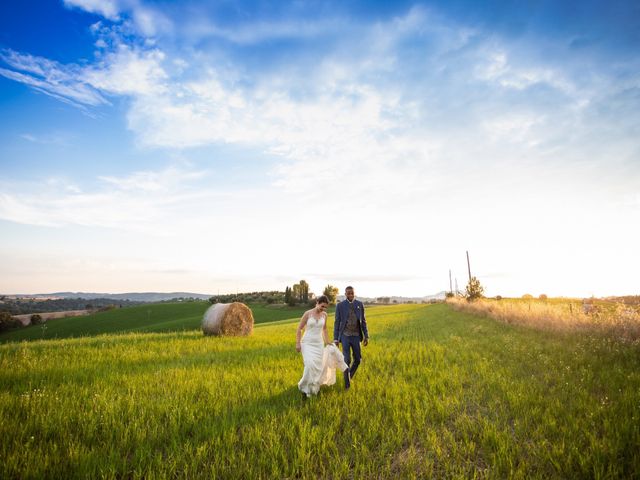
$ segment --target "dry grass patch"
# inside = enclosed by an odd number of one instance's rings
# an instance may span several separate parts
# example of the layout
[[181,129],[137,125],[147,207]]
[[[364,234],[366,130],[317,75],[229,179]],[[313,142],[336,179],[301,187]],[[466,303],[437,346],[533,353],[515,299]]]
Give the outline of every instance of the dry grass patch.
[[522,325],[539,329],[568,332],[575,331],[592,332],[614,337],[624,343],[640,344],[640,307],[618,303],[584,303],[580,300],[552,301],[530,299],[526,301],[505,299],[500,300],[488,299],[482,299],[471,302],[458,298],[453,298],[446,300],[455,310],[492,318],[508,324]]

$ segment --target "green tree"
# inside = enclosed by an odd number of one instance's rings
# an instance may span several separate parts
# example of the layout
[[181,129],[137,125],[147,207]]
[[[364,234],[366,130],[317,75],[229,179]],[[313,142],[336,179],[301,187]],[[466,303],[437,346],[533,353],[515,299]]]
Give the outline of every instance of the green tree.
[[292,286],[292,300],[293,304],[296,304],[300,302],[302,297],[301,292],[301,288],[299,283],[297,283]]
[[337,296],[339,292],[338,288],[329,284],[325,288],[323,292],[323,296],[324,295],[329,299],[329,303],[330,305],[334,305],[336,304]]
[[472,277],[466,287],[466,292],[465,296],[468,301],[473,301],[484,297],[484,289],[480,283],[480,281],[476,277]]
[[288,285],[285,290],[285,303],[287,304],[291,304],[292,296],[292,291],[290,287]]
[[300,302],[306,304],[309,302],[309,284],[304,280],[300,280],[299,284],[300,286]]

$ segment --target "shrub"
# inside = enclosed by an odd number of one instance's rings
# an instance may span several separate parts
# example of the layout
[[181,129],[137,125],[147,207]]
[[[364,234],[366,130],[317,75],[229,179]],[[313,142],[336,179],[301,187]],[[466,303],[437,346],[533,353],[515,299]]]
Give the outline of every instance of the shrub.
[[18,320],[12,317],[12,315],[8,312],[0,312],[0,331],[5,331],[14,328],[21,327],[22,323]]
[[44,323],[44,321],[41,315],[37,314],[33,314],[30,318],[32,326],[33,325],[38,325]]
[[484,289],[480,283],[480,281],[475,277],[471,277],[468,284],[466,288],[466,297],[468,301],[473,301],[484,297]]
[[287,303],[287,305],[294,307],[297,303],[295,297],[291,296],[286,303]]

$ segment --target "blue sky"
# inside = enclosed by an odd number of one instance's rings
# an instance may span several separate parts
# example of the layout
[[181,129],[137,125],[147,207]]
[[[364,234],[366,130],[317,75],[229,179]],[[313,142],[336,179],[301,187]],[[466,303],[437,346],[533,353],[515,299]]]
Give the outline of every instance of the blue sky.
[[425,295],[447,289],[449,268],[462,289],[467,280],[465,250],[471,252],[472,268],[490,295],[600,296],[638,293],[635,276],[640,266],[640,55],[640,7],[637,2],[245,2],[223,1],[66,0],[5,2],[0,7],[0,293],[29,293],[60,291],[194,291],[207,293],[279,289],[305,278],[317,294],[327,285],[355,285],[360,296]]

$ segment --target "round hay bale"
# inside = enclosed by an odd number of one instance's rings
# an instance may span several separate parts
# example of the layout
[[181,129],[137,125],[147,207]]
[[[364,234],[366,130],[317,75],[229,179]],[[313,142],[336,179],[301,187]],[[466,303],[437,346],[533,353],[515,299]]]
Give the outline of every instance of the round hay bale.
[[214,304],[205,312],[202,323],[202,327],[204,335],[215,335],[219,336],[223,335],[232,336],[247,336],[252,333],[254,321],[252,311],[245,305],[239,302],[235,302],[230,304]]

